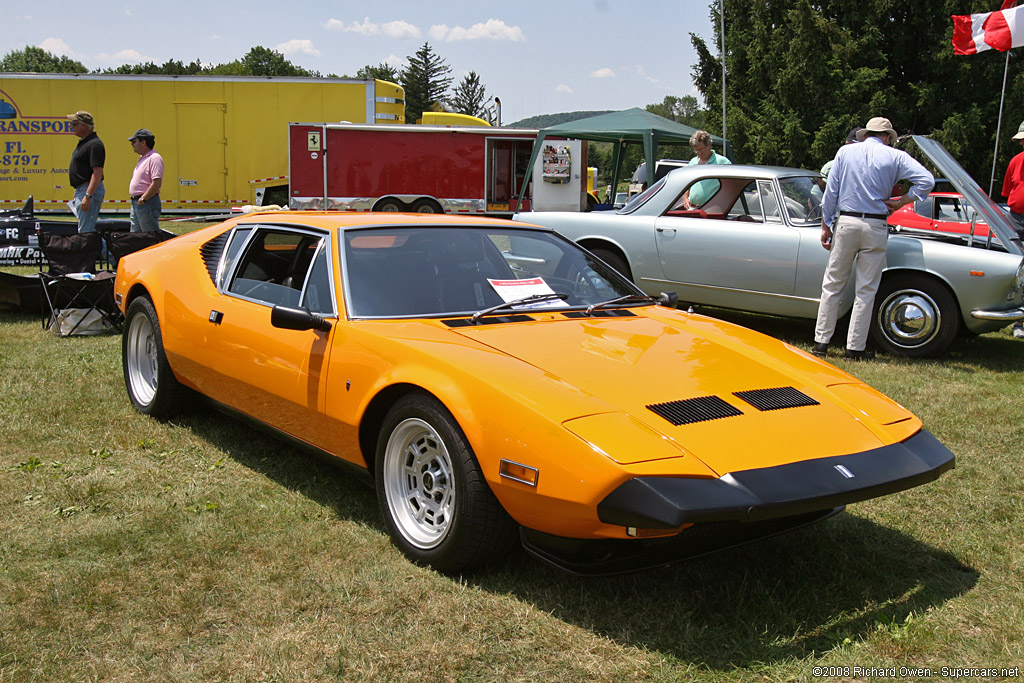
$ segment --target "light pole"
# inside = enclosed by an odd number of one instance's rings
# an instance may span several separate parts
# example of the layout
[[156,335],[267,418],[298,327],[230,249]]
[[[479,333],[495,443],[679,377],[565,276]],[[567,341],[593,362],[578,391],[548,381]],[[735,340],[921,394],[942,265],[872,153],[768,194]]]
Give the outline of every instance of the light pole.
[[719,0],[720,4],[720,50],[722,81],[722,135],[723,141],[727,139],[726,112],[726,71],[725,38],[724,5],[724,0]]

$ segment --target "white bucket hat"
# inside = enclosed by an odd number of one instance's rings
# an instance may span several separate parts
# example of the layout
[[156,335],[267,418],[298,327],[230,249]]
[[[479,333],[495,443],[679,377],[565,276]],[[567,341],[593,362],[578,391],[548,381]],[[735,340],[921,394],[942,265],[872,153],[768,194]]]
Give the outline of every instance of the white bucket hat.
[[857,132],[856,136],[859,141],[863,141],[869,132],[876,133],[886,132],[891,135],[894,143],[898,136],[889,119],[882,117],[874,117],[868,121],[864,129]]

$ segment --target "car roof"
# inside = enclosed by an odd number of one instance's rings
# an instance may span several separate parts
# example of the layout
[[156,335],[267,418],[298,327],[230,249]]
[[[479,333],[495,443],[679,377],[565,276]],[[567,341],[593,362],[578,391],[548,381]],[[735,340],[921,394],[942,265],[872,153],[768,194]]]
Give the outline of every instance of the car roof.
[[332,211],[270,211],[247,214],[237,218],[233,218],[226,222],[236,225],[261,224],[293,225],[345,231],[345,230],[373,227],[401,227],[405,226],[426,227],[489,227],[496,228],[535,229],[548,232],[554,232],[551,228],[505,219],[471,216],[455,216],[443,214],[371,213],[351,213]]

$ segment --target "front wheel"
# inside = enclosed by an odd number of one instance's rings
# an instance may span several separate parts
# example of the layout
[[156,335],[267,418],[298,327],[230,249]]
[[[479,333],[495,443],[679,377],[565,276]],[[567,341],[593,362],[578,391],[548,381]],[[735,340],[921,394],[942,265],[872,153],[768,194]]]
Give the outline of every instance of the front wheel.
[[122,360],[124,380],[131,403],[139,412],[155,417],[171,417],[182,409],[185,389],[177,381],[167,361],[162,342],[161,326],[152,302],[147,297],[140,297],[132,301],[127,310],[122,341]]
[[485,565],[506,555],[515,541],[516,526],[492,493],[464,435],[451,414],[433,397],[417,392],[406,396],[393,406],[384,421],[378,440],[375,467],[377,495],[383,518],[393,543],[411,560],[443,572],[456,572]]
[[632,281],[632,275],[628,264],[618,253],[605,249],[592,249],[592,253],[603,261],[608,265],[621,274],[628,280]]
[[920,275],[902,274],[883,279],[875,299],[874,313],[870,333],[872,340],[877,347],[892,355],[908,357],[931,357],[944,353],[957,337],[960,326],[960,314],[954,297],[940,282]]

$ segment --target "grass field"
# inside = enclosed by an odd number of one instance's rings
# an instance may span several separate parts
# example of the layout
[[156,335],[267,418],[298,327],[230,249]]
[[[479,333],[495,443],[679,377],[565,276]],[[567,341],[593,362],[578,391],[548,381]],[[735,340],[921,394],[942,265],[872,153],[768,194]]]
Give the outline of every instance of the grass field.
[[[955,680],[940,667],[1012,668],[1024,665],[1024,559],[1021,469],[1024,438],[1024,344],[1004,331],[969,340],[943,360],[850,363],[835,355],[829,359],[905,404],[958,456],[957,468],[925,487],[856,505],[830,520],[779,538],[656,571],[614,578],[583,579],[563,574],[520,553],[490,572],[453,579],[410,564],[387,542],[373,493],[339,471],[221,415],[202,410],[172,423],[156,422],[131,410],[121,380],[119,336],[60,339],[43,331],[35,316],[0,314],[0,681],[163,680],[184,681],[782,681],[911,679],[898,668],[929,668],[932,680]],[[812,323],[714,312],[806,347]],[[870,669],[897,667],[896,676],[872,675]]]

